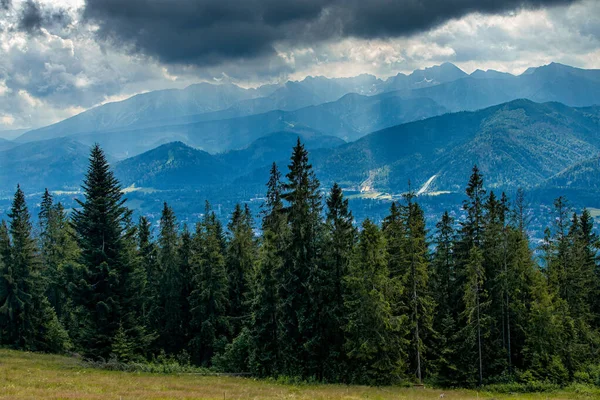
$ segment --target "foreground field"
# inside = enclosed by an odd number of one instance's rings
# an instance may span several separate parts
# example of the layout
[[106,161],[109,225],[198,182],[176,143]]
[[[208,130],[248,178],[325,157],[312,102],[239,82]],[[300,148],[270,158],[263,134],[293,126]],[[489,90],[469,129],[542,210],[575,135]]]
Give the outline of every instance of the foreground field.
[[229,377],[208,377],[189,375],[164,375],[115,372],[83,368],[76,359],[59,356],[34,354],[0,349],[0,399],[115,399],[119,400],[142,399],[332,399],[416,399],[439,399],[442,392],[445,399],[537,399],[550,400],[584,398],[591,398],[574,392],[549,394],[511,395],[501,395],[470,391],[445,391],[434,389],[409,389],[392,387],[374,388],[359,386],[327,385],[286,385],[250,379]]

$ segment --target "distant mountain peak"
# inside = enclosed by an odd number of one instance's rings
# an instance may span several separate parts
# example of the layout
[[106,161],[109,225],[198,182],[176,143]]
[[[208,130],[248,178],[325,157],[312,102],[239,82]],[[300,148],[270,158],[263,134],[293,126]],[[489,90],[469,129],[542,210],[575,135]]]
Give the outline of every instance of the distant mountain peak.
[[181,141],[173,141],[161,145],[157,147],[157,149],[160,148],[188,148],[193,149],[192,147]]
[[[464,71],[454,64],[450,62],[444,62],[438,66],[439,68],[452,69],[458,70],[464,72]],[[434,68],[437,66],[434,66],[430,68]]]
[[181,141],[174,141],[162,144],[142,154],[160,154],[165,152],[188,153],[199,153],[197,154],[204,153],[209,155],[209,153],[199,149],[193,147]]
[[547,72],[551,72],[555,73],[560,72],[583,71],[579,68],[574,67],[556,62],[551,62],[551,63],[537,67],[531,67],[526,70],[522,75],[526,75],[536,73]]
[[415,70],[408,78],[418,79],[421,78],[430,83],[443,83],[456,80],[469,75],[452,63],[446,62],[442,64],[429,67],[423,69]]
[[468,76],[479,79],[491,78],[495,79],[496,78],[510,78],[515,76],[507,72],[503,72],[491,69],[484,70],[480,69],[477,69]]

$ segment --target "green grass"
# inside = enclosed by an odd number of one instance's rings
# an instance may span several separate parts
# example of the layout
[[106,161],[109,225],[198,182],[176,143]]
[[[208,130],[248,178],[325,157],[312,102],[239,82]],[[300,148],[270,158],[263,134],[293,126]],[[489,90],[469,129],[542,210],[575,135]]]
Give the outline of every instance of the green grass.
[[441,393],[445,393],[445,399],[515,399],[561,400],[583,398],[598,398],[584,388],[563,392],[520,395],[503,395],[465,390],[413,389],[394,387],[377,388],[361,386],[331,385],[290,385],[255,379],[215,376],[203,376],[188,374],[155,374],[108,371],[83,367],[77,359],[62,356],[37,354],[0,349],[0,399],[113,399],[118,400],[141,399],[271,399],[307,400],[312,399],[338,399],[353,400],[358,399],[385,400],[414,399],[412,400],[439,399]]

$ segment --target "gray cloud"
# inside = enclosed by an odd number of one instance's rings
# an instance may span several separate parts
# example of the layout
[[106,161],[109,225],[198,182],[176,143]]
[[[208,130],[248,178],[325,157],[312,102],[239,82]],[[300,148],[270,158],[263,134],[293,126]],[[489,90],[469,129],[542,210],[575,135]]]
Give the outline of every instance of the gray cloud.
[[578,0],[351,0],[295,0],[289,1],[269,0],[129,0],[87,0],[83,16],[99,26],[98,37],[117,45],[153,57],[167,64],[216,65],[225,61],[265,57],[275,53],[275,45],[281,43],[295,45],[351,37],[368,39],[400,37],[426,31],[445,22],[475,12],[486,14],[501,13],[520,9],[572,4]]
[[[383,77],[448,61],[456,63],[467,71],[491,68],[518,73],[526,68],[555,61],[586,68],[600,68],[600,2],[594,0],[580,1],[566,7],[548,8],[541,4],[560,5],[561,1],[477,1],[478,8],[468,7],[475,0],[451,0],[460,10],[441,11],[441,0],[397,0],[404,5],[402,9],[392,0],[364,0],[368,7],[349,0],[268,1],[264,0],[197,0],[142,0],[112,1],[113,10],[106,9],[109,0],[89,0],[84,9],[76,9],[84,3],[79,0],[13,0],[6,14],[1,7],[9,1],[0,0],[0,89],[0,129],[39,126],[65,118],[102,102],[119,100],[144,91],[181,87],[201,81],[227,81],[249,85],[303,78],[308,75],[346,76],[370,73]],[[50,16],[66,9],[68,18],[64,24]],[[432,15],[418,20],[418,8],[426,6]],[[23,29],[22,17],[32,14],[29,32]],[[28,1],[36,1],[33,11],[27,11]],[[481,11],[464,17],[455,17],[475,10]],[[387,12],[389,17],[376,15]]]
[[[32,34],[39,34],[42,27],[53,27],[58,26],[60,27],[68,24],[71,22],[71,18],[65,9],[51,9],[43,6],[34,0],[26,0],[23,4],[19,17],[18,26],[19,30]],[[1,0],[4,1],[11,1],[9,0]]]

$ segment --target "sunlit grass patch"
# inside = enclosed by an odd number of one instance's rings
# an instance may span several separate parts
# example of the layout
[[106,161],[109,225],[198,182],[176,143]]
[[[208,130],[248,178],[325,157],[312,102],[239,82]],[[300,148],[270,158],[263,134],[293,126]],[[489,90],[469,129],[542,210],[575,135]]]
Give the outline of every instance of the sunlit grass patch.
[[0,399],[115,399],[119,400],[144,399],[288,399],[301,400],[318,399],[349,400],[353,399],[390,400],[406,399],[411,400],[438,399],[443,392],[445,399],[472,399],[557,400],[583,398],[596,398],[598,392],[587,387],[574,388],[568,392],[513,395],[462,390],[444,390],[429,388],[374,387],[337,385],[304,384],[296,385],[283,383],[272,380],[258,380],[250,378],[215,376],[202,376],[194,374],[152,374],[148,373],[108,371],[86,367],[77,358],[4,350],[0,350]]

